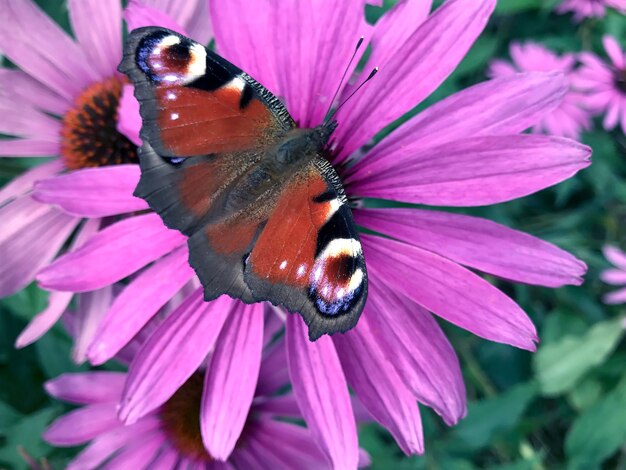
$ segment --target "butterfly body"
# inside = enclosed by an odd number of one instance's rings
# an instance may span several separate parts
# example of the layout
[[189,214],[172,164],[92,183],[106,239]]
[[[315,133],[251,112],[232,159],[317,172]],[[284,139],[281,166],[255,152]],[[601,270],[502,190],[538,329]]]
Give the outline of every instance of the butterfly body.
[[367,273],[351,211],[338,176],[323,155],[337,123],[328,122],[311,129],[299,128],[279,100],[252,78],[224,59],[185,37],[161,28],[141,28],[131,33],[120,68],[134,83],[142,117],[140,164],[143,173],[134,195],[144,198],[169,227],[179,230],[189,238],[190,262],[202,283],[206,301],[227,294],[248,303],[266,300],[303,315],[312,340],[323,334],[349,330],[355,324],[363,308],[367,294]]

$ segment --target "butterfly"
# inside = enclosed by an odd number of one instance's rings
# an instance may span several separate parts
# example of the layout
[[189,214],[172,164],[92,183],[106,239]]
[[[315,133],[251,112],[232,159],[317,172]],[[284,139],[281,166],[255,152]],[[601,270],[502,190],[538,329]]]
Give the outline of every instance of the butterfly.
[[332,119],[315,128],[299,128],[283,104],[265,87],[234,65],[200,44],[171,30],[155,27],[145,27],[131,31],[119,69],[133,82],[142,120],[140,158],[141,177],[134,194],[146,200],[168,227],[178,230],[188,237],[189,261],[204,288],[204,299],[208,301],[225,294],[248,303],[267,301],[301,315],[308,326],[311,342],[323,335],[346,331],[355,326],[367,299],[367,273],[361,246],[349,204],[337,173],[325,157],[329,140],[337,124]]

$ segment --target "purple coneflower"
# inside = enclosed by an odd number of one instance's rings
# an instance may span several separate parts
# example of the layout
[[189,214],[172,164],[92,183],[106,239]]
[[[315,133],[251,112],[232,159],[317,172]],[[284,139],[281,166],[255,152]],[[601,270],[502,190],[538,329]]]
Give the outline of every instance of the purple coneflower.
[[[86,168],[107,167],[111,168],[111,179],[99,189],[104,197],[109,199],[109,206],[94,207],[87,215],[93,219],[116,214],[116,195],[126,189],[124,167],[137,161],[137,147],[117,129],[118,105],[126,79],[116,71],[122,52],[122,9],[120,0],[70,0],[68,4],[70,20],[76,39],[69,36],[53,22],[30,0],[18,1],[0,0],[0,51],[22,70],[0,68],[0,114],[0,133],[15,137],[0,140],[0,156],[18,157],[37,156],[43,157],[58,156],[53,160],[24,173],[0,190],[0,218],[2,225],[0,232],[0,297],[15,293],[32,281],[39,270],[53,259],[74,232],[78,230],[72,246],[77,247],[99,228],[100,220],[93,220],[81,225],[81,219],[70,211],[62,211],[40,199],[32,199],[31,194],[34,183],[65,171]],[[152,0],[145,2],[171,13],[199,40],[207,43],[210,33],[206,1]],[[17,346],[24,346],[37,339],[55,323],[68,306],[73,295],[59,292],[51,294],[48,308],[34,319],[18,339]],[[134,209],[139,210],[148,207],[137,198]],[[159,10],[146,10],[148,16]]]
[[606,245],[603,249],[604,256],[614,267],[603,271],[600,276],[603,281],[611,285],[621,286],[618,290],[610,293],[604,296],[604,302],[608,304],[615,304],[626,303],[626,253],[614,246]]
[[556,9],[557,13],[573,13],[575,21],[579,22],[587,18],[595,17],[596,18],[600,18],[605,16],[607,8],[613,8],[622,13],[626,13],[626,0],[563,0],[558,5]]
[[[267,319],[275,313],[258,305],[241,315],[229,315],[221,334],[224,338],[199,368],[159,407],[127,427],[118,419],[117,409],[126,381],[126,373],[97,371],[63,375],[46,383],[46,389],[50,395],[80,407],[58,418],[44,433],[44,440],[55,446],[74,446],[88,444],[68,465],[67,469],[96,469],[106,463],[106,468],[157,468],[162,469],[185,468],[203,469],[298,468],[330,468],[323,454],[316,446],[309,431],[303,427],[280,419],[302,420],[292,393],[278,393],[288,385],[284,339],[264,346],[263,328],[256,330],[257,335],[245,337],[245,349],[260,352],[243,357],[232,354],[244,340],[238,333],[243,323],[264,324],[263,317]],[[223,317],[233,302],[228,299],[219,299],[206,314]],[[254,387],[245,387],[245,396],[231,387],[230,375],[238,375]],[[234,418],[223,413],[223,407],[237,407],[236,425],[223,425],[224,419]],[[209,455],[203,443],[208,441],[220,443],[223,452],[218,455]],[[360,462],[366,464],[369,457],[360,451]],[[195,298],[196,308],[201,299]],[[264,337],[271,338],[271,330]],[[267,325],[274,323],[266,320]]]
[[579,55],[582,65],[573,79],[573,85],[584,93],[582,103],[592,111],[598,114],[605,113],[603,125],[606,130],[610,130],[621,124],[622,133],[626,134],[626,55],[614,38],[609,36],[604,36],[603,41],[605,50],[612,63],[608,64],[592,53],[586,52]]
[[[364,76],[377,64],[381,72],[339,111],[332,157],[350,199],[375,198],[430,205],[466,207],[494,204],[522,197],[567,179],[589,164],[590,149],[567,138],[521,133],[559,105],[569,86],[561,73],[517,74],[488,81],[448,97],[417,115],[373,146],[380,131],[430,95],[456,67],[484,27],[495,5],[495,0],[450,0],[430,15],[430,2],[401,2],[371,28],[363,20],[363,0],[344,1],[333,8],[317,8],[314,1],[279,3],[264,0],[209,3],[218,51],[284,99],[293,117],[304,127],[320,124],[358,37],[365,31],[373,49]],[[432,407],[450,425],[465,415],[465,391],[457,357],[431,312],[484,338],[534,351],[537,338],[533,323],[515,302],[470,269],[513,281],[552,287],[580,283],[586,268],[582,262],[553,245],[490,221],[445,211],[407,208],[381,209],[358,206],[353,211],[358,224],[386,236],[363,234],[361,238],[370,277],[369,301],[357,326],[349,332],[308,342],[305,324],[298,315],[285,315],[289,375],[297,403],[315,441],[336,468],[355,468],[358,454],[354,414],[348,390],[348,384],[371,415],[389,430],[407,455],[424,451],[418,402]],[[87,355],[98,365],[113,357],[195,275],[188,265],[185,240],[179,233],[165,228],[156,214],[144,214],[112,224],[41,272],[38,278],[43,287],[62,291],[89,292],[133,276],[110,308]],[[195,372],[211,349],[233,347],[232,357],[260,357],[260,351],[246,348],[246,337],[259,334],[261,326],[247,319],[258,306],[235,305],[228,314],[200,301],[200,289],[159,326],[131,363],[119,415],[128,424],[136,422],[163,405]],[[65,175],[38,185],[37,195],[81,215],[86,201],[94,202],[95,188],[111,179],[111,168],[102,168]],[[126,167],[127,191],[116,196],[119,213],[134,211],[132,189],[140,174],[135,167]],[[231,389],[252,396],[250,375],[230,374]],[[121,114],[127,129],[137,129],[135,107]],[[222,405],[225,427],[241,408]],[[204,441],[210,455],[224,455],[220,443]],[[220,331],[228,321],[241,324],[237,329],[228,329],[226,345]]]
[[[552,51],[539,44],[531,42],[524,43],[512,43],[509,50],[512,62],[498,59],[491,62],[488,73],[491,78],[500,78],[522,72],[562,72],[569,79],[574,70],[576,59],[573,54],[565,54],[559,57]],[[561,103],[551,112],[546,114],[540,122],[533,127],[533,131],[573,138],[579,138],[581,131],[589,129],[591,122],[590,113],[580,106],[581,97],[579,93],[570,90],[565,95]]]

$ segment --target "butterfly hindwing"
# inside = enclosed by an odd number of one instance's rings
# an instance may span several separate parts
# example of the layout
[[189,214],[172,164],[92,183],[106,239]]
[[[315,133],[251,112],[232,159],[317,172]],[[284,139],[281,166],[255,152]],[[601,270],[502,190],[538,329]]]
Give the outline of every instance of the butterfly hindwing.
[[367,295],[367,273],[359,239],[350,209],[335,171],[325,159],[317,158],[309,163],[286,184],[271,215],[246,262],[245,281],[252,289],[256,298],[268,300],[275,304],[284,305],[288,310],[301,313],[309,327],[309,335],[312,340],[328,332],[346,331],[356,324]]
[[163,28],[149,27],[131,31],[119,70],[127,75],[134,84],[142,119],[140,161],[142,176],[134,194],[145,199],[169,227],[179,230],[189,237],[189,259],[204,288],[206,301],[225,293],[249,303],[266,300],[304,315],[312,340],[325,333],[344,331],[354,326],[362,310],[367,292],[367,275],[359,241],[350,209],[335,171],[319,154],[335,126],[299,130],[284,106],[265,88],[234,65],[190,39]]

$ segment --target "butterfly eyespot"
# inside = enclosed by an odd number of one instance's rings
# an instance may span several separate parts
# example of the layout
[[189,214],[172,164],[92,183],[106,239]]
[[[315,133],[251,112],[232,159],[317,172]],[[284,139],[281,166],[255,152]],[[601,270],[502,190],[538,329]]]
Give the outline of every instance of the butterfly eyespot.
[[182,163],[185,159],[185,157],[164,157],[167,162],[173,165],[178,165]]

